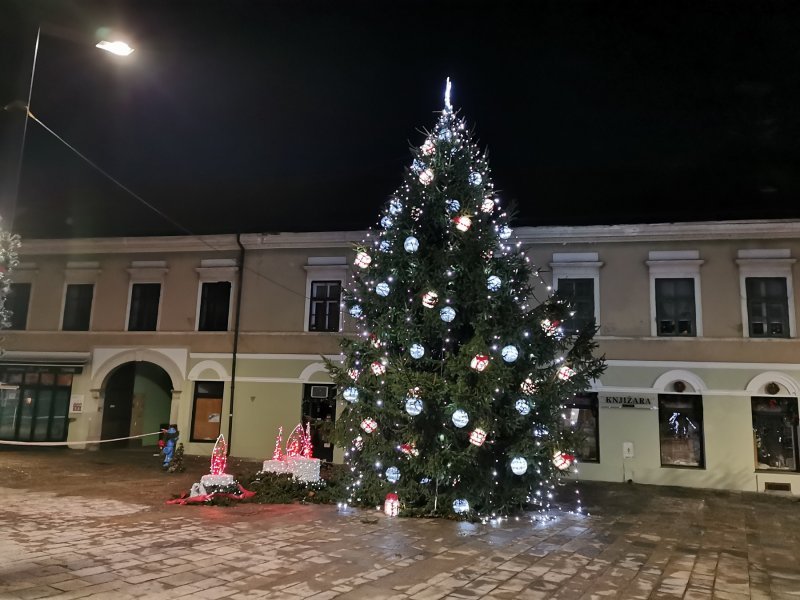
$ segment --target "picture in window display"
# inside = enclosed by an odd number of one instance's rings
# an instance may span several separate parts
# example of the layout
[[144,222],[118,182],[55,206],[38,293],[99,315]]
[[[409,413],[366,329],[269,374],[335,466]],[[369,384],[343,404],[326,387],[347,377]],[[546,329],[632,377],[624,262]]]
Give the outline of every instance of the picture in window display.
[[798,450],[797,446],[798,428],[798,411],[796,398],[752,397],[752,410],[755,460],[757,469],[772,469],[792,471],[798,471]]
[[703,438],[702,398],[698,396],[670,395],[660,395],[659,400],[659,425],[661,456],[661,466],[704,467]]

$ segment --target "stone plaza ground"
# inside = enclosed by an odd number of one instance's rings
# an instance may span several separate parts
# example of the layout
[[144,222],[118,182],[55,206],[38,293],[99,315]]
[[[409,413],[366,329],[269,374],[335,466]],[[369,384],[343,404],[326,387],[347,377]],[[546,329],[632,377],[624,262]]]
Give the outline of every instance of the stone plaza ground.
[[[136,451],[17,450],[0,447],[0,599],[69,598],[229,599],[358,599],[381,600],[487,599],[680,598],[693,599],[800,598],[800,504],[796,499],[776,496],[619,484],[570,483],[561,488],[562,506],[571,507],[578,489],[589,516],[556,511],[549,520],[520,519],[494,524],[472,524],[441,520],[389,518],[374,510],[339,512],[336,507],[307,505],[167,506],[163,501],[184,490],[207,470],[207,459],[188,458],[186,474],[162,474],[150,452]],[[232,460],[231,473],[256,466]]]

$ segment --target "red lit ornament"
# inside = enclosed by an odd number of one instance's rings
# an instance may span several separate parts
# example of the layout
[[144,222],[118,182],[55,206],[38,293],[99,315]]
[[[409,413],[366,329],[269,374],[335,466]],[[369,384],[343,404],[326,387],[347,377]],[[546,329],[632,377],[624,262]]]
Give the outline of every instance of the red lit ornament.
[[409,443],[405,443],[400,446],[400,451],[404,454],[415,457],[419,455],[419,452],[414,442]]
[[471,228],[472,222],[471,218],[467,216],[458,216],[453,219],[456,229],[460,231],[465,232]]
[[477,428],[471,432],[469,438],[470,443],[478,447],[482,446],[485,441],[487,435],[485,431],[481,428]]
[[376,376],[380,376],[386,372],[386,367],[382,362],[376,361],[371,363],[370,367],[372,371]]
[[489,364],[489,356],[480,354],[474,356],[470,363],[470,367],[477,372],[481,372],[485,370]]
[[568,380],[575,375],[575,371],[568,366],[564,365],[558,370],[557,375],[558,379],[564,381]]
[[571,466],[575,459],[574,455],[560,452],[561,451],[555,451],[553,458],[553,464],[560,470],[567,470]]
[[433,308],[438,301],[438,294],[434,291],[428,291],[423,295],[422,302],[423,306],[427,308]]
[[377,429],[378,425],[374,419],[370,418],[365,418],[360,425],[362,430],[368,433],[372,433]]

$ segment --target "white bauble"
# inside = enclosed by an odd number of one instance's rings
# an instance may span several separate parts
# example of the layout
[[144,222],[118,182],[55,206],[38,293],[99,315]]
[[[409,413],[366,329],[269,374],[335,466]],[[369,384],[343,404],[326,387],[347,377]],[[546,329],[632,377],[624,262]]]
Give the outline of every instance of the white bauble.
[[524,458],[519,456],[511,459],[511,468],[512,472],[516,475],[523,475],[527,471],[528,465],[527,460]]
[[418,343],[413,343],[410,348],[410,353],[413,359],[419,359],[424,355],[425,351],[424,346]]
[[479,186],[482,182],[482,178],[481,174],[476,172],[472,172],[471,174],[470,172],[468,179],[470,184],[474,186]]
[[453,321],[456,315],[456,311],[451,307],[447,306],[440,309],[440,316],[441,320],[448,323]]
[[395,483],[399,480],[401,476],[400,471],[397,467],[389,467],[385,472],[387,480],[391,483]]
[[452,416],[452,421],[455,426],[459,428],[463,428],[468,424],[469,420],[468,414],[465,410],[461,409],[457,409]]
[[385,297],[390,293],[390,288],[388,284],[384,282],[380,282],[382,283],[377,284],[375,288],[376,293],[380,296]]
[[499,228],[498,233],[499,237],[502,239],[507,239],[511,237],[512,233],[512,229],[507,225],[504,225]]
[[419,248],[419,242],[417,238],[413,236],[410,236],[405,239],[404,244],[404,248],[406,252],[411,253],[415,253]]
[[381,220],[380,222],[381,226],[385,229],[388,229],[392,227],[393,223],[393,222],[392,218],[388,216],[384,216]]
[[501,286],[502,282],[499,277],[495,275],[491,275],[491,276],[487,278],[487,289],[494,292],[499,290]]
[[361,316],[363,312],[361,306],[357,304],[355,305],[354,305],[349,309],[349,313],[352,317],[357,318]]
[[422,412],[423,408],[423,402],[420,398],[408,397],[407,396],[405,404],[405,409],[408,414],[412,416],[417,416]]
[[358,400],[359,394],[357,387],[349,387],[344,389],[343,394],[343,398],[349,402],[355,402]]
[[501,353],[503,360],[508,363],[511,363],[516,361],[519,355],[518,349],[512,345],[508,345],[503,347]]
[[390,200],[389,207],[389,213],[395,216],[401,213],[403,209],[403,205],[401,201],[395,198]]
[[529,414],[531,409],[529,402],[525,399],[518,399],[515,403],[515,408],[520,415],[524,416]]

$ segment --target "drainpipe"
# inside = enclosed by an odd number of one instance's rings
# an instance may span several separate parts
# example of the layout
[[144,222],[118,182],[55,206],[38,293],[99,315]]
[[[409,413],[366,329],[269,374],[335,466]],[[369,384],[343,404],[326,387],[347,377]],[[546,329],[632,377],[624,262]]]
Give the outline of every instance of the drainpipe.
[[240,317],[242,294],[243,277],[245,249],[240,240],[241,234],[237,232],[236,241],[240,249],[238,265],[237,291],[233,346],[232,355],[231,378],[231,385],[229,409],[228,440],[227,450],[229,455],[232,447],[233,422],[237,363],[238,346],[240,331]]

